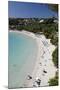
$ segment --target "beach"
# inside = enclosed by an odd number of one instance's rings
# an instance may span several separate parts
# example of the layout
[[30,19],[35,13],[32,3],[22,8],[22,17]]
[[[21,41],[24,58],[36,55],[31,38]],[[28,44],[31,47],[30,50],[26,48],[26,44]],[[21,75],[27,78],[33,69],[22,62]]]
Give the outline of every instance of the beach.
[[54,77],[57,70],[55,66],[54,65],[53,61],[52,60],[52,54],[56,47],[50,43],[50,39],[46,39],[46,38],[43,34],[37,35],[33,34],[35,33],[25,31],[25,30],[20,31],[14,30],[16,31],[11,31],[10,29],[10,32],[15,32],[24,34],[32,38],[33,39],[35,39],[38,46],[38,50],[37,54],[36,58],[37,56],[35,63],[33,67],[34,68],[31,72],[30,77],[31,75],[32,79],[28,79],[27,80],[28,76],[25,77],[27,77],[24,82],[22,87],[38,87],[37,82],[36,84],[36,80],[40,79],[39,80],[41,81],[40,86],[48,86],[49,85],[48,80],[49,82],[49,79]]
[[[33,78],[29,84],[28,87],[31,87],[31,84],[33,88],[33,85],[38,87],[39,86],[35,85],[35,81],[38,79],[42,80],[41,81],[40,86],[47,86],[50,84],[48,83],[49,79],[50,79],[54,77],[56,72],[56,67],[55,67],[53,62],[52,59],[52,54],[55,48],[55,46],[50,43],[50,40],[47,40],[44,35],[40,35],[39,37],[36,37],[39,50],[38,53],[38,55],[36,63],[32,76]],[[45,70],[47,73],[42,72]],[[45,46],[45,44],[46,44],[46,45]]]

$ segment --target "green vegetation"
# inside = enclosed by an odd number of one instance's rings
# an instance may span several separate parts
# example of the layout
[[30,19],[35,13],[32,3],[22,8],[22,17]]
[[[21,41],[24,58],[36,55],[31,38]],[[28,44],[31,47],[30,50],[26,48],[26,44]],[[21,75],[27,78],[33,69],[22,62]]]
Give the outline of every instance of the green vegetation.
[[49,86],[57,86],[58,84],[58,72],[56,72],[56,74],[54,78],[50,79],[48,83],[49,83]]
[[53,58],[52,59],[54,63],[54,64],[58,69],[58,46],[54,51],[52,55]]
[[54,37],[56,38],[52,37],[51,42],[53,44],[57,46],[58,44],[58,37]]
[[[54,64],[58,70],[58,23],[55,28],[56,30],[56,32],[54,32],[51,38],[51,43],[55,45],[56,47],[56,48],[53,53],[52,55],[52,59],[54,63]],[[58,72],[57,70],[55,77],[49,80],[49,86],[57,86],[58,84]],[[56,4],[52,5],[54,4],[50,4],[49,7],[50,9],[58,14],[58,5]]]
[[58,4],[49,4],[48,7],[53,11],[58,13]]

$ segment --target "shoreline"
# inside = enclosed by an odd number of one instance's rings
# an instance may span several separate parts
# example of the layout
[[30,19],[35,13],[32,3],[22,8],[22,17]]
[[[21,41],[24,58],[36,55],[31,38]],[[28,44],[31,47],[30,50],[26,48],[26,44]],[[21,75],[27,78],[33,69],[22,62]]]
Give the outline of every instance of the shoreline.
[[9,32],[13,32],[22,34],[26,35],[35,39],[35,34],[34,33],[23,30],[21,31],[13,30],[9,30]]
[[[49,84],[48,82],[50,78],[53,78],[55,76],[56,71],[57,70],[56,67],[54,65],[53,61],[52,61],[52,53],[53,53],[53,51],[55,50],[56,47],[49,42],[50,40],[49,39],[46,39],[44,35],[41,35],[41,36],[43,36],[40,38],[36,36],[37,44],[38,44],[38,49],[40,50],[38,51],[38,57],[37,57],[37,60],[35,65],[33,73],[31,74],[33,78],[32,78],[32,80],[29,82],[28,87],[31,87],[32,86],[33,87],[33,85],[35,85],[34,83],[37,79],[40,79],[41,80],[41,83],[40,86],[48,86]],[[42,43],[43,40],[42,40],[43,38],[42,37],[44,37],[46,41],[47,40],[48,43],[50,44],[50,47],[48,46],[48,47],[45,47],[44,44]],[[45,70],[46,68],[47,74],[43,73],[43,70]],[[45,54],[45,57],[43,58],[42,56],[44,56],[43,54],[47,52],[47,54]],[[47,60],[44,59],[47,57]],[[48,52],[48,50],[51,50]],[[38,85],[35,86],[38,87]],[[50,54],[48,55],[48,53]],[[39,64],[41,64],[41,66]],[[50,65],[50,64],[52,64]],[[39,35],[40,36],[40,35]],[[41,39],[42,38],[42,39]],[[47,48],[48,48],[48,49]]]
[[[34,69],[31,75],[32,76],[32,80],[26,80],[27,85],[25,86],[28,87],[33,87],[33,85],[34,85],[37,78],[38,78],[42,81],[41,82],[40,86],[44,86],[48,85],[48,80],[53,77],[55,76],[56,68],[54,65],[53,61],[52,60],[52,54],[55,48],[55,46],[50,43],[48,38],[47,40],[44,35],[39,35],[39,37],[37,37],[34,33],[22,30],[23,31],[19,31],[15,30],[16,31],[11,30],[8,32],[15,32],[24,34],[30,37],[31,37],[36,40],[38,47],[37,58],[35,63],[37,64],[34,65]],[[44,69],[46,69],[47,73],[46,74],[44,73],[43,72]],[[46,43],[47,46],[45,46]]]

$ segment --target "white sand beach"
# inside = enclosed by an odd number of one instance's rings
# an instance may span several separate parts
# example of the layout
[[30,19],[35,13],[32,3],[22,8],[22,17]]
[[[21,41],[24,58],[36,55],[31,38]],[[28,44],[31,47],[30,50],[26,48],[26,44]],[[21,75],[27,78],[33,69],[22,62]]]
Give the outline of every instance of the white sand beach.
[[[29,87],[33,86],[32,87],[34,86],[32,85],[37,86],[35,83],[36,79],[40,79],[41,81],[40,86],[48,86],[49,85],[48,82],[50,78],[54,77],[56,72],[56,68],[53,63],[52,60],[52,52],[54,51],[55,47],[55,46],[51,44],[49,39],[46,39],[44,35],[39,35],[39,37],[36,37],[36,39],[38,46],[39,50],[38,51],[38,55],[35,67],[33,72],[32,75],[33,78],[29,84],[28,87]],[[45,70],[47,73],[42,72]]]
[[[37,59],[35,64],[34,67],[33,65],[34,69],[30,76],[32,76],[32,79],[30,80],[26,79],[25,84],[24,82],[24,87],[31,87],[35,86],[38,87],[35,81],[38,79],[42,80],[41,81],[40,86],[47,86],[50,84],[48,82],[50,78],[54,77],[57,69],[56,68],[54,65],[54,63],[52,61],[52,54],[55,48],[55,46],[50,43],[50,39],[46,39],[44,35],[43,34],[39,35],[36,35],[30,32],[24,31],[24,30],[19,33],[22,33],[31,37],[34,39],[36,39],[37,44],[38,46]],[[14,32],[18,32],[20,31],[16,31]]]

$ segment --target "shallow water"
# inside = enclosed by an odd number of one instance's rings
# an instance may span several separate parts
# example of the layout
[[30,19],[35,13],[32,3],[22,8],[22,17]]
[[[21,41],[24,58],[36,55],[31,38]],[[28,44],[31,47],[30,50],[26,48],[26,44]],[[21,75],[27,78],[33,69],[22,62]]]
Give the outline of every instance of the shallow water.
[[8,80],[8,84],[9,88],[11,88],[22,87],[26,79],[27,75],[31,75],[32,72],[36,61],[37,53],[38,50],[36,49],[38,48],[37,45],[36,40],[32,39],[34,38],[29,37],[26,35],[14,32],[9,32],[9,60],[8,65],[9,63],[8,72],[9,75]]

